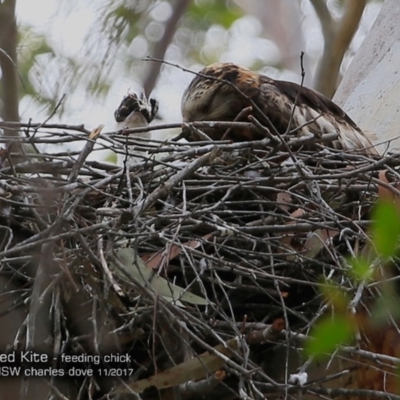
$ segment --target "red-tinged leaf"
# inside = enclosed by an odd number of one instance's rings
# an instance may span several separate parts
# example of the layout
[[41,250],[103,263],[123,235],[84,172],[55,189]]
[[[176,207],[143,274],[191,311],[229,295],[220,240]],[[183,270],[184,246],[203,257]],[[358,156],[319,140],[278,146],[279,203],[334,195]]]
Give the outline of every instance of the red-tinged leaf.
[[183,247],[188,247],[193,249],[197,248],[206,241],[213,235],[211,234],[207,234],[201,238],[192,240],[181,245],[171,245],[168,249],[168,245],[165,249],[163,249],[151,254],[143,254],[141,257],[146,264],[148,268],[153,269],[158,269],[162,263],[167,263],[179,255]]

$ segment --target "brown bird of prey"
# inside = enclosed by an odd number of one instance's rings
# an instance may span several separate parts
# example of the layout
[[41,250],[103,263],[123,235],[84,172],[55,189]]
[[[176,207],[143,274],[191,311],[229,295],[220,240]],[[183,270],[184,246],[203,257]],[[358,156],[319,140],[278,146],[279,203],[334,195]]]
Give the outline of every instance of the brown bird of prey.
[[[346,150],[357,150],[365,154],[378,154],[369,138],[339,106],[318,92],[291,82],[275,80],[233,63],[215,63],[201,70],[192,81],[183,94],[181,106],[184,122],[201,121],[248,121],[248,114],[240,117],[240,113],[247,107],[252,106],[251,114],[262,124],[268,128],[265,117],[266,116],[280,135],[290,132],[295,135],[302,136],[316,135],[318,137],[325,133],[338,133],[338,140],[328,143],[330,146],[342,148]],[[236,141],[258,140],[267,137],[261,131],[251,130],[232,129],[227,138]],[[213,140],[220,140],[227,129],[212,129],[203,130]],[[189,140],[198,139],[195,135]]]

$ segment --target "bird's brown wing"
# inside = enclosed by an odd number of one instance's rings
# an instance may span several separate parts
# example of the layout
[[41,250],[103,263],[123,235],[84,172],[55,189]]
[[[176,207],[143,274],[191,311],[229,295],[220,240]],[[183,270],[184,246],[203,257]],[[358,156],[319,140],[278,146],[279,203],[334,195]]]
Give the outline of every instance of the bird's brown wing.
[[[264,101],[264,111],[276,124],[280,133],[286,133],[292,113],[293,113],[293,123],[290,129],[314,119],[323,117],[346,123],[354,129],[359,129],[356,125],[338,106],[328,99],[314,91],[291,82],[281,81],[273,81],[269,79],[261,79],[260,84],[262,97]],[[313,132],[321,129],[314,123],[310,123],[306,130]],[[301,121],[300,114],[306,121]],[[297,107],[293,110],[294,104]]]
[[[311,89],[306,88],[291,82],[281,81],[274,81],[266,77],[261,76],[260,81],[260,101],[262,105],[262,110],[281,134],[294,130],[296,134],[301,135],[310,134],[321,135],[324,133],[338,133],[340,142],[343,148],[351,150],[361,150],[367,154],[377,154],[377,152],[368,138],[349,116],[337,105],[332,101],[321,94]],[[294,104],[296,106],[293,112]]]
[[297,96],[297,104],[301,107],[308,107],[313,109],[319,113],[325,115],[330,115],[338,120],[346,123],[350,126],[357,130],[360,130],[353,120],[336,104],[331,100],[318,92],[291,82],[283,81],[275,81],[275,83],[280,92],[287,97],[290,102],[295,103]]

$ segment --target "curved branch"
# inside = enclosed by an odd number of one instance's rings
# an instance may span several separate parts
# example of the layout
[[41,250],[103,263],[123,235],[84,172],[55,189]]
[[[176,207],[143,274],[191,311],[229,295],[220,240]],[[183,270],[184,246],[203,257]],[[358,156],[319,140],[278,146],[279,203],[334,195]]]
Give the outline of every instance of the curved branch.
[[330,42],[331,42],[335,32],[335,22],[326,4],[325,0],[310,0],[311,3],[319,19],[321,26],[324,39],[325,45]]
[[[334,34],[331,35],[331,39],[325,40],[324,54],[319,64],[315,79],[315,87],[318,91],[331,98],[335,92],[337,80],[343,58],[357,29],[366,4],[366,0],[346,0],[344,7],[344,14],[340,21],[335,24]],[[311,0],[313,4],[322,2],[322,0]],[[321,24],[324,31],[324,25],[321,19]]]
[[[164,59],[165,54],[168,47],[172,40],[177,27],[178,23],[185,11],[191,0],[177,0],[176,4],[173,7],[173,11],[171,16],[165,24],[165,31],[163,36],[160,41],[156,43],[153,54],[153,57],[159,59]],[[148,97],[154,87],[160,71],[161,64],[155,62],[150,64],[147,76],[144,80],[143,89],[146,96]]]

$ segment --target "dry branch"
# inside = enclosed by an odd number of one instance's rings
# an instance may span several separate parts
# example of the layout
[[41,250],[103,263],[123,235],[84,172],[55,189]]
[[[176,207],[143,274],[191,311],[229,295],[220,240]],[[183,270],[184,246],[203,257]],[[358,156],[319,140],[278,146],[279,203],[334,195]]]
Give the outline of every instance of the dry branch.
[[[133,134],[128,139],[119,132],[100,133],[100,128],[91,133],[81,125],[19,124],[5,122],[0,125],[22,127],[36,133],[19,139],[21,143],[34,143],[39,149],[43,142],[74,142],[84,148],[70,153],[59,149],[29,156],[26,162],[0,169],[0,233],[5,236],[0,242],[0,275],[14,286],[1,286],[0,299],[11,299],[11,305],[0,311],[3,316],[22,312],[24,322],[7,343],[17,343],[15,350],[39,349],[39,341],[56,358],[55,365],[65,371],[71,366],[60,361],[61,354],[82,355],[129,354],[131,361],[111,364],[101,359],[99,366],[90,361],[84,366],[95,371],[92,378],[71,380],[63,385],[54,379],[51,390],[58,391],[68,398],[76,398],[78,392],[105,398],[111,393],[130,393],[144,399],[210,396],[231,399],[246,396],[289,393],[317,394],[332,397],[383,397],[384,390],[392,391],[392,382],[399,355],[380,349],[373,351],[366,346],[346,346],[334,357],[350,366],[342,370],[329,370],[324,378],[317,378],[302,386],[289,384],[282,376],[296,373],[287,361],[278,367],[282,349],[300,351],[311,327],[330,307],[320,298],[320,289],[333,290],[335,284],[321,281],[322,276],[338,282],[353,301],[355,315],[366,316],[379,290],[378,284],[357,285],[349,277],[343,259],[367,246],[370,209],[382,191],[393,197],[399,196],[399,157],[371,158],[324,147],[324,138],[308,137],[240,143],[226,141],[189,143],[140,139]],[[143,160],[125,172],[116,165],[89,159],[99,150],[110,149],[123,152],[127,140],[143,150]],[[355,371],[371,365],[387,384],[386,389],[350,388],[341,382],[354,378]],[[118,377],[101,376],[99,371],[117,368],[124,374]],[[243,123],[219,123],[227,129],[242,129]],[[384,332],[394,336],[396,327],[392,320]],[[214,123],[192,123],[198,129]],[[234,341],[237,345],[234,350],[225,347]],[[391,282],[390,275],[379,284]],[[125,264],[120,254],[130,257]],[[152,381],[159,391],[149,387]],[[157,126],[159,131],[171,126]],[[314,151],[305,149],[312,143]]]
[[346,0],[343,6],[344,14],[337,23],[333,18],[328,8],[326,0],[310,0],[320,21],[324,38],[324,50],[323,55],[318,65],[314,81],[314,86],[316,90],[330,98],[334,95],[337,86],[341,63],[346,52],[357,30],[366,4],[366,0]]

